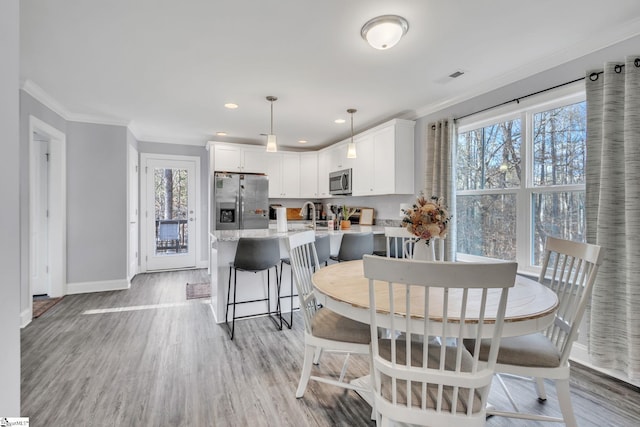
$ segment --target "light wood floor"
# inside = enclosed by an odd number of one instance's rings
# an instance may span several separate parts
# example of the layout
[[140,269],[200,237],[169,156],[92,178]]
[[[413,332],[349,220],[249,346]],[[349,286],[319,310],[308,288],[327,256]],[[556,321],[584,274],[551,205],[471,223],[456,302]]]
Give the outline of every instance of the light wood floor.
[[[243,320],[236,323],[236,338],[231,342],[224,329],[214,323],[209,305],[202,300],[185,300],[185,283],[206,281],[206,270],[146,274],[135,277],[131,290],[68,296],[41,317],[22,330],[22,416],[30,417],[30,426],[333,426],[373,426],[368,405],[354,393],[311,381],[303,399],[296,399],[294,395],[302,362],[303,340],[300,316],[296,313],[293,330],[276,331],[272,322],[265,318]],[[583,370],[577,370],[572,393],[574,406],[580,426],[640,426],[640,391]],[[532,388],[515,380],[515,394],[533,409],[549,414],[559,414],[553,387],[549,387],[549,401],[543,405],[537,403]],[[493,417],[487,421],[487,426],[549,426],[558,425]],[[342,360],[338,356],[325,355],[317,369],[327,372],[339,372]],[[350,372],[356,377],[368,371],[367,360],[351,357]],[[505,402],[495,386],[491,399],[499,406]]]

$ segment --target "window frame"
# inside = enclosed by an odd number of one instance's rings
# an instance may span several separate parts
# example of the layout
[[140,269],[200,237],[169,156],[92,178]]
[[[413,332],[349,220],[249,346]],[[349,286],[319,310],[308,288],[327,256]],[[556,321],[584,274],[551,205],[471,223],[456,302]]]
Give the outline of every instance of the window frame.
[[[532,194],[537,193],[544,193],[578,191],[585,191],[585,184],[558,185],[548,186],[534,186],[533,167],[533,119],[535,114],[556,108],[586,101],[586,94],[584,82],[580,81],[528,97],[523,100],[466,117],[457,121],[455,144],[452,150],[453,156],[453,164],[457,165],[457,147],[458,135],[473,130],[510,120],[520,119],[521,134],[520,151],[522,178],[518,188],[467,190],[461,190],[455,189],[455,198],[459,195],[516,194],[516,259],[519,273],[535,275],[540,274],[540,266],[533,265],[532,243],[534,234],[532,218]],[[492,258],[467,254],[458,252],[456,256],[456,260],[469,262],[486,261]],[[458,173],[454,166],[454,174]]]

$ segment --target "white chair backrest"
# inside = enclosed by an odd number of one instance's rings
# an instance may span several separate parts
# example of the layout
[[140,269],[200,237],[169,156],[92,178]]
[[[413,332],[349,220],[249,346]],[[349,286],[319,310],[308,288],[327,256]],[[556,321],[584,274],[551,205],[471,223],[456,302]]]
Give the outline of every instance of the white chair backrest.
[[[517,266],[515,262],[487,264],[469,263],[431,262],[364,256],[364,274],[369,280],[375,407],[381,414],[394,420],[413,424],[443,426],[484,425],[485,409],[496,360],[509,288],[514,285]],[[493,338],[486,366],[479,361],[479,350],[472,356],[462,344],[463,338],[475,338],[479,346],[481,336]],[[377,341],[377,327],[387,328],[389,339]],[[497,302],[488,307],[487,298],[490,293]]]
[[410,243],[416,240],[416,236],[412,234],[403,227],[385,227],[386,247],[386,253],[387,257],[402,258],[411,258],[411,250]]
[[597,272],[603,260],[603,253],[600,246],[591,244],[560,239],[552,237],[547,237],[539,282],[545,284],[557,294],[559,303],[555,318],[555,322],[545,331],[545,335],[555,344],[561,354],[561,365],[568,360],[573,342],[578,338],[579,327],[588,301],[590,297]]
[[311,335],[311,330],[312,320],[318,309],[318,307],[312,282],[312,276],[315,270],[315,266],[319,266],[317,254],[315,246],[315,232],[311,230],[303,232],[289,235],[287,242],[289,253],[290,263],[294,278],[299,298],[300,306],[304,319],[305,330]]

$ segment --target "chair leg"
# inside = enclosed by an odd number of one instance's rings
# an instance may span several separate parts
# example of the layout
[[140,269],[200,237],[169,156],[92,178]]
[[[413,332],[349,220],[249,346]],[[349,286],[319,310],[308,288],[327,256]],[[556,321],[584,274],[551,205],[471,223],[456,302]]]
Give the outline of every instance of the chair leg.
[[572,407],[571,399],[570,394],[570,390],[569,379],[556,380],[555,382],[557,393],[561,411],[563,416],[564,421],[567,427],[577,427],[577,423]]
[[302,398],[306,390],[310,377],[313,359],[316,351],[313,347],[309,345],[305,345],[305,351],[303,365],[298,387],[296,391],[296,398]]
[[[232,341],[234,337],[235,324],[236,312],[236,301],[237,279],[237,270],[230,268],[229,275],[229,280],[227,296],[227,304],[225,314],[225,323],[227,327],[229,335]],[[229,305],[233,305],[232,312],[232,324],[229,328],[228,319],[228,313]],[[233,289],[233,302],[230,302],[230,298],[231,294],[230,292],[231,286],[231,275],[233,269],[234,284]]]
[[318,365],[319,363],[319,361],[322,355],[322,349],[321,347],[317,347],[314,354],[313,363],[314,365]]
[[[269,318],[273,321],[276,326],[277,330],[282,330],[283,321],[280,309],[280,284],[277,265],[275,265],[276,293],[276,308],[275,313],[271,311],[270,296],[270,268],[267,269],[267,314]],[[277,320],[272,314],[273,313],[277,316]]]
[[536,391],[538,395],[538,399],[541,403],[547,400],[546,392],[544,384],[544,378],[534,378],[536,389]]

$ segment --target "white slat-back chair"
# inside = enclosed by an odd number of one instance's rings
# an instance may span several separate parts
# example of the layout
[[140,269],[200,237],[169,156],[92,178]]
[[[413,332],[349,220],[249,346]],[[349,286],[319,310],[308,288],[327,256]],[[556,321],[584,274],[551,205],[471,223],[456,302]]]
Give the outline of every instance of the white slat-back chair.
[[[488,412],[494,415],[542,421],[563,422],[570,427],[577,426],[571,403],[569,381],[570,374],[569,357],[573,343],[578,337],[579,328],[587,303],[590,298],[596,275],[604,257],[600,247],[596,245],[547,237],[539,281],[553,290],[557,295],[559,301],[554,323],[541,333],[503,339],[497,361],[496,372],[534,379],[539,402],[547,401],[544,386],[544,378],[555,380],[557,392],[562,418],[520,412],[518,406],[508,390],[501,376],[497,377],[515,411],[511,412],[492,410]],[[484,357],[486,341],[482,343],[480,358]]]
[[[304,329],[305,349],[303,366],[296,394],[297,399],[303,397],[309,380],[313,380],[334,385],[364,393],[371,393],[370,387],[364,387],[356,386],[344,381],[349,354],[357,354],[366,355],[370,360],[370,336],[369,325],[346,318],[318,304],[312,282],[312,276],[319,263],[315,246],[315,231],[307,231],[290,235],[288,241],[289,257],[304,320]],[[338,378],[311,376],[312,363],[317,364],[323,351],[325,352],[342,353],[346,355],[342,370]]]
[[411,244],[418,238],[403,227],[385,227],[386,249],[386,256],[394,258],[411,258]]
[[[486,419],[486,403],[494,373],[493,369],[502,331],[508,291],[514,284],[517,267],[515,262],[486,264],[418,261],[412,260],[364,256],[364,274],[369,280],[372,345],[374,401],[378,425],[388,426],[391,421],[424,426],[484,426]],[[484,364],[463,346],[463,337],[477,337],[492,337],[492,343],[488,364]],[[376,339],[378,327],[386,328],[391,332],[388,338]],[[499,302],[488,308],[487,296],[494,293]]]

